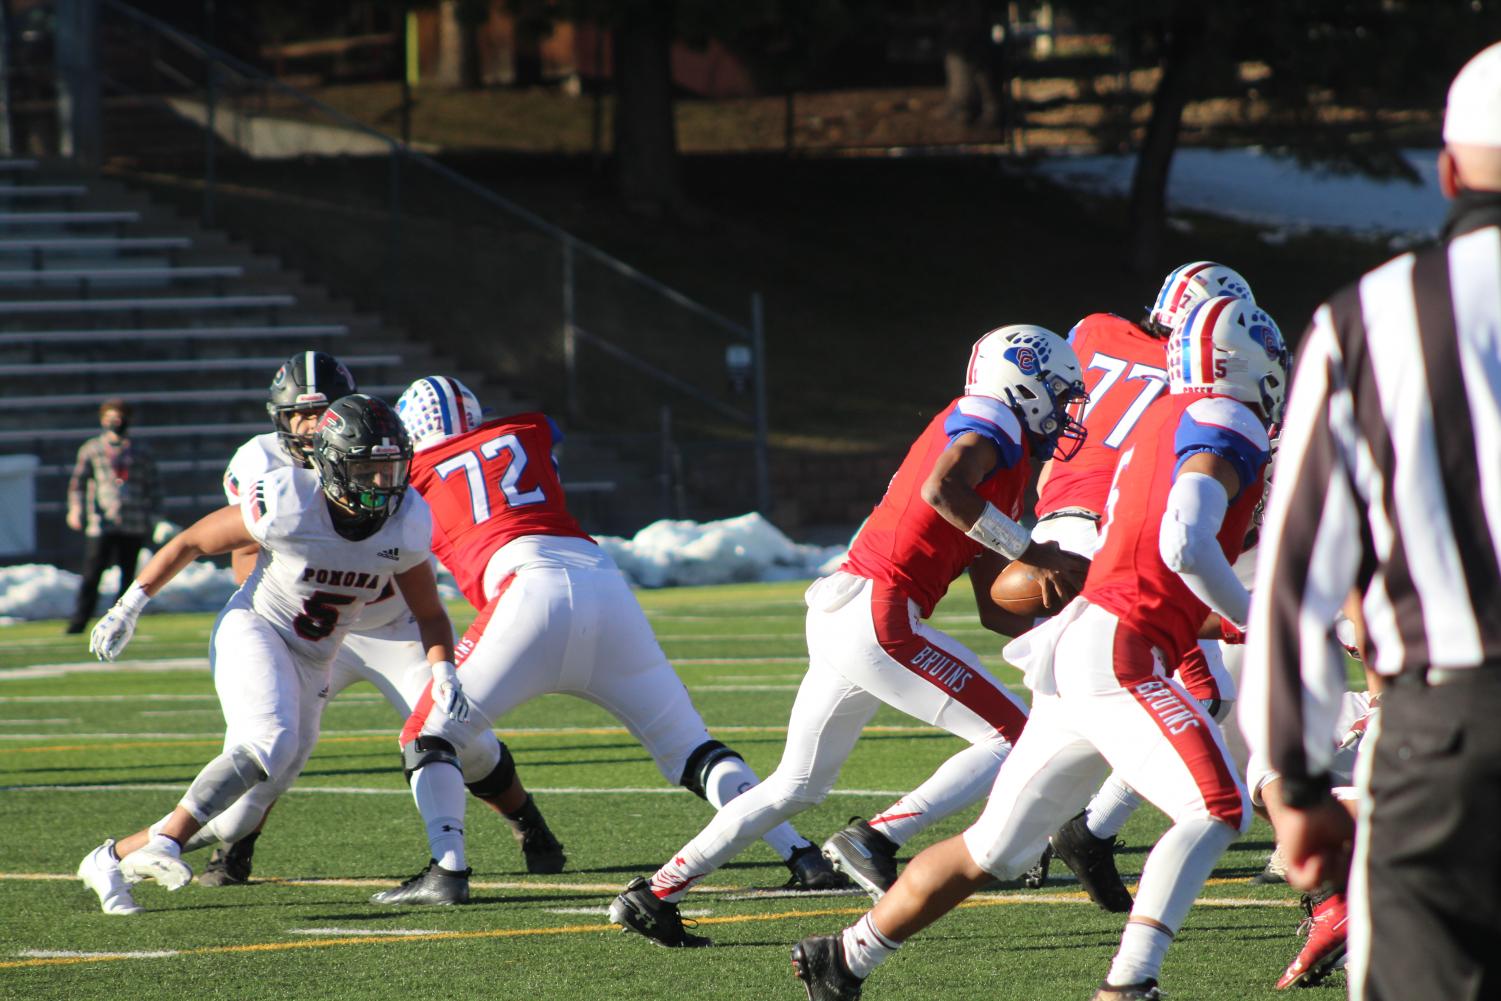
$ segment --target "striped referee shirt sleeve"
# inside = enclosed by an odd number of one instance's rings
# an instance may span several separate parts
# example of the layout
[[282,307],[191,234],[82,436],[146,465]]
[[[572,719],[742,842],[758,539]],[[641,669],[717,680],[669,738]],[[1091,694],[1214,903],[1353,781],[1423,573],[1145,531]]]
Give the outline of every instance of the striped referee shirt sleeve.
[[1331,313],[1328,305],[1319,308],[1304,342],[1288,402],[1276,465],[1276,476],[1267,507],[1251,609],[1239,714],[1249,748],[1291,783],[1322,779],[1329,771],[1334,751],[1333,728],[1346,683],[1344,655],[1331,627],[1357,576],[1364,547],[1364,511],[1355,489],[1362,447]]

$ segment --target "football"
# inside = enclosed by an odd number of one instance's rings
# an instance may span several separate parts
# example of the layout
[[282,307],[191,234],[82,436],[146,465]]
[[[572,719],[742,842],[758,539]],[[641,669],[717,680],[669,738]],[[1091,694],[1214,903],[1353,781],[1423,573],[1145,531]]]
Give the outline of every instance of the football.
[[1041,573],[1037,567],[1018,561],[1013,561],[995,578],[990,589],[990,596],[997,606],[1007,612],[1026,617],[1042,617],[1050,614],[1050,610],[1044,606]]

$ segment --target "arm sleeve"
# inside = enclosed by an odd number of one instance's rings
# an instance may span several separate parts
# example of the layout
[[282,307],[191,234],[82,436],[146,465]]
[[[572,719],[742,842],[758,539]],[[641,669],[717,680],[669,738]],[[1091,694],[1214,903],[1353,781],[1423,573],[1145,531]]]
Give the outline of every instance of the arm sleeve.
[[1217,538],[1229,503],[1229,498],[1222,484],[1212,476],[1194,472],[1178,476],[1169,494],[1159,533],[1159,552],[1165,564],[1181,578],[1193,594],[1221,616],[1242,627],[1246,624],[1251,596],[1238,579]]
[[1242,728],[1253,754],[1263,752],[1267,765],[1293,785],[1326,784],[1334,750],[1331,734],[1346,685],[1343,653],[1335,643],[1331,626],[1356,578],[1363,552],[1362,511],[1350,458],[1366,451],[1354,419],[1355,410],[1328,306],[1316,312],[1294,380],[1278,458],[1278,485],[1269,500],[1252,603],[1240,711]]

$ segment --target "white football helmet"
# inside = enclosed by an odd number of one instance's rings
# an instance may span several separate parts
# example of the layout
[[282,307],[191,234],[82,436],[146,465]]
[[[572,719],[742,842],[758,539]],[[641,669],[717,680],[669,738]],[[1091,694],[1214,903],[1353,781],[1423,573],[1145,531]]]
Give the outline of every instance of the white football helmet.
[[1080,364],[1071,346],[1054,332],[1038,326],[1019,324],[999,328],[982,336],[973,346],[966,377],[966,393],[997,398],[1011,406],[1028,430],[1034,457],[1043,460],[1055,455],[1064,461],[1073,456],[1085,438],[1085,428],[1068,409],[1088,399]]
[[437,445],[449,438],[466,432],[483,423],[483,411],[475,395],[459,379],[443,376],[430,376],[415,380],[403,393],[396,404],[396,410],[411,439],[416,453]]
[[1209,391],[1228,396],[1258,408],[1268,425],[1280,422],[1287,389],[1289,358],[1279,327],[1265,311],[1248,300],[1232,296],[1218,296],[1200,301],[1168,341],[1167,361],[1170,392]]
[[1147,326],[1159,336],[1168,337],[1199,301],[1215,296],[1228,295],[1254,302],[1254,297],[1248,283],[1238,272],[1224,265],[1207,261],[1197,261],[1178,267],[1167,276],[1147,317]]

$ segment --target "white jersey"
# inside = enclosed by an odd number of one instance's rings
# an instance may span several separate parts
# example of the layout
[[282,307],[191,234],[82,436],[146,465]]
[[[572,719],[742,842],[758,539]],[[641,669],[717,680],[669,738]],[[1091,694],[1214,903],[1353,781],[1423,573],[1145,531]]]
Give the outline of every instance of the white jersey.
[[232,601],[248,600],[256,613],[272,624],[294,654],[316,664],[332,660],[345,634],[362,609],[392,586],[392,575],[408,570],[431,558],[431,514],[418,493],[408,490],[397,512],[374,534],[360,542],[347,539],[337,533],[318,475],[312,471],[290,466],[272,471],[248,486],[241,484],[241,510],[246,526],[261,548],[254,571]]
[[[295,464],[276,432],[268,432],[249,439],[234,454],[224,475],[223,488],[228,505],[239,505],[242,500],[242,489],[256,482],[273,470],[285,468],[303,468]],[[401,619],[411,617],[404,598],[393,584],[367,606],[350,627],[351,632],[362,633],[380,631]]]

